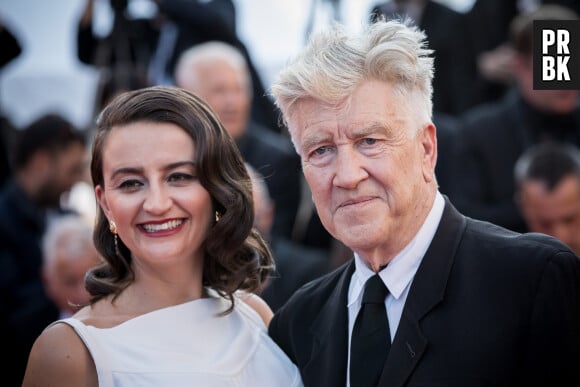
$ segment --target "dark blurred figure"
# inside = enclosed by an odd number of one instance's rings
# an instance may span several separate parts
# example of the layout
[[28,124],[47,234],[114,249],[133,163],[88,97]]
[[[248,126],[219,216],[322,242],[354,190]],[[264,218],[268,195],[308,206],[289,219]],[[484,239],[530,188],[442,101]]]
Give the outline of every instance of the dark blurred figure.
[[530,231],[543,233],[556,237],[573,249],[576,254],[580,256],[580,148],[571,144],[547,142],[529,148],[517,161],[514,172],[516,187],[516,201]]
[[4,23],[0,19],[0,47],[3,47],[0,51],[0,68],[3,67],[21,54],[22,48],[18,40],[14,34],[10,31]]
[[245,58],[252,81],[252,101],[251,112],[253,120],[267,128],[279,132],[283,131],[278,122],[278,114],[270,97],[266,92],[261,77],[247,48],[237,34],[235,3],[231,0],[155,0],[158,6],[161,17],[166,21],[162,28],[170,31],[174,29],[174,38],[168,40],[173,41],[173,45],[169,47],[166,59],[161,62],[166,64],[163,68],[165,77],[170,78],[170,83],[174,83],[173,77],[178,59],[183,51],[195,45],[209,41],[220,41],[236,47]]
[[456,152],[455,150],[459,127],[458,119],[454,116],[435,112],[433,116],[433,122],[436,127],[438,152],[437,156],[437,160],[435,168],[435,174],[438,184],[440,192],[447,195],[451,192],[454,181],[454,170],[456,162]]
[[520,13],[531,9],[522,9],[522,2],[515,0],[476,0],[465,16],[467,20],[467,28],[463,33],[469,37],[471,51],[476,63],[476,81],[469,86],[474,92],[476,104],[495,101],[501,98],[509,88],[512,81],[512,68],[511,63],[513,52],[509,40],[509,28],[511,21]]
[[[0,187],[2,187],[9,177],[11,173],[11,168],[9,163],[8,154],[11,144],[14,128],[9,119],[2,114],[0,114]],[[16,37],[0,19],[0,72],[3,68],[3,67],[19,56],[22,52],[22,48]]]
[[271,235],[274,212],[274,204],[269,195],[268,188],[260,174],[248,164],[246,164],[252,182],[255,218],[254,225],[268,242],[273,254],[275,265],[275,270],[264,287],[261,296],[274,311],[281,307],[296,290],[306,283],[330,271],[330,260],[325,250],[309,248],[296,243],[287,238]]
[[111,32],[104,39],[95,35],[93,29],[93,16],[95,0],[87,0],[77,27],[77,56],[81,62],[95,66],[100,69],[106,69],[110,72],[124,74],[131,73],[137,73],[142,77],[146,77],[150,61],[156,49],[159,32],[159,28],[154,19],[144,18],[129,18],[127,12],[128,0],[109,0],[113,13],[113,26]]
[[537,19],[556,20],[577,19],[577,15],[568,9],[553,5],[545,5],[530,13],[525,13],[515,18],[511,26],[511,42],[514,52],[512,65],[515,83],[513,88],[498,102],[477,107],[464,114],[461,118],[458,140],[457,172],[452,189],[452,200],[457,207],[467,215],[478,219],[487,220],[516,231],[528,230],[514,202],[514,192],[513,169],[518,157],[529,147],[546,140],[556,140],[580,145],[580,107],[579,100],[580,90],[533,90],[532,46],[533,20]]
[[11,122],[10,122],[8,118],[0,114],[0,190],[9,179],[12,173],[11,169],[10,162],[8,155],[11,147],[12,138],[14,137],[14,133],[15,129]]
[[96,92],[94,101],[93,116],[96,118],[100,112],[114,97],[123,92],[135,90],[153,85],[149,83],[148,78],[137,72],[113,71],[104,70],[101,75]]
[[149,18],[130,18],[127,9],[129,0],[109,0],[113,15],[113,26],[111,32],[105,37],[97,37],[93,30],[95,0],[87,0],[77,26],[77,56],[81,62],[94,66],[100,71],[93,107],[93,117],[97,115],[109,99],[118,92],[126,91],[148,86],[152,84],[148,74],[150,63],[156,49],[159,35],[159,28],[157,20]]
[[574,11],[575,13],[580,15],[580,2],[577,0],[545,0],[540,2],[543,4],[554,4],[566,7]]
[[272,234],[290,238],[301,198],[301,171],[300,160],[289,139],[283,135],[269,130],[251,119],[252,83],[244,56],[234,47],[223,42],[215,41],[196,45],[183,52],[177,65],[175,77],[177,86],[197,94],[206,101],[215,112],[226,129],[235,140],[245,161],[263,175],[275,205],[275,213]]
[[93,31],[93,12],[94,0],[88,0],[78,24],[77,45],[78,57],[82,62],[102,68],[109,68],[109,71],[118,74],[127,74],[127,69],[145,78],[149,84],[174,84],[174,68],[181,53],[191,46],[213,40],[222,41],[238,48],[246,59],[252,79],[253,92],[252,115],[255,121],[274,131],[282,131],[277,118],[277,112],[263,85],[261,78],[245,45],[237,35],[235,6],[231,0],[152,0],[159,10],[153,18],[130,18],[127,14],[128,0],[109,0],[114,13],[113,29],[106,38],[98,38]]
[[5,346],[11,346],[4,364],[3,385],[16,386],[21,384],[29,352],[34,341],[40,333],[54,318],[56,308],[44,293],[40,270],[42,265],[41,242],[49,218],[61,215],[60,202],[62,194],[81,178],[85,170],[85,159],[86,141],[82,132],[77,131],[70,122],[58,115],[51,114],[39,118],[17,134],[12,156],[13,175],[0,192],[0,335]]
[[467,29],[464,15],[455,11],[447,6],[431,0],[392,0],[376,4],[372,9],[370,18],[373,23],[378,17],[384,16],[388,19],[406,17],[410,17],[418,27],[426,32],[429,48],[434,50],[435,66],[435,73],[433,83],[433,111],[455,115],[474,105],[474,97],[471,86],[476,76],[475,62],[468,39],[468,35],[463,32]]
[[555,0],[533,1],[505,0],[476,0],[470,10],[466,13],[467,23],[467,33],[469,37],[471,49],[476,61],[477,74],[476,81],[470,86],[476,97],[475,104],[493,102],[501,98],[508,91],[514,79],[513,68],[510,63],[514,54],[510,41],[510,23],[518,14],[531,12],[541,5],[552,4],[564,6],[580,14],[580,2],[576,0]]

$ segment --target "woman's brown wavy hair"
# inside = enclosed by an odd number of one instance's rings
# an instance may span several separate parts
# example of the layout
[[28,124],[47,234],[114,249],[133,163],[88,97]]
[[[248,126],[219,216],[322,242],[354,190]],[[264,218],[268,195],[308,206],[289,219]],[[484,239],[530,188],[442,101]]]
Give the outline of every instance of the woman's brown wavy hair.
[[[97,129],[92,149],[91,172],[93,186],[105,186],[103,175],[103,148],[109,133],[117,127],[139,122],[172,123],[183,129],[193,140],[198,175],[200,182],[210,194],[215,211],[221,214],[220,220],[211,227],[204,244],[205,256],[204,261],[203,284],[231,301],[231,310],[234,302],[233,293],[238,290],[257,292],[273,266],[271,252],[262,237],[253,227],[254,217],[251,181],[237,146],[211,109],[202,99],[180,88],[167,86],[155,86],[124,93],[118,96],[107,105],[97,119]],[[92,303],[112,294],[114,300],[134,279],[131,253],[119,237],[118,242],[118,253],[115,247],[114,236],[109,230],[109,222],[99,206],[94,234],[94,244],[105,259],[102,264],[87,273],[85,284],[90,294]]]

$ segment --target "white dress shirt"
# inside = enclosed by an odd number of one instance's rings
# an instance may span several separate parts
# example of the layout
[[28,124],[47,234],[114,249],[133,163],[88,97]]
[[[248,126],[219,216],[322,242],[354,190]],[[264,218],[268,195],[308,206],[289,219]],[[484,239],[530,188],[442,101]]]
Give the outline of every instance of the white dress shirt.
[[[433,238],[441,219],[445,203],[442,196],[438,191],[433,205],[424,223],[415,236],[405,248],[391,260],[387,266],[378,273],[389,290],[389,294],[385,300],[390,332],[391,342],[394,339],[413,278]],[[356,269],[352,276],[348,292],[348,301],[347,299],[349,339],[346,386],[350,387],[350,353],[351,337],[355,321],[361,306],[364,285],[369,278],[375,274],[362,260],[355,252],[354,256]]]

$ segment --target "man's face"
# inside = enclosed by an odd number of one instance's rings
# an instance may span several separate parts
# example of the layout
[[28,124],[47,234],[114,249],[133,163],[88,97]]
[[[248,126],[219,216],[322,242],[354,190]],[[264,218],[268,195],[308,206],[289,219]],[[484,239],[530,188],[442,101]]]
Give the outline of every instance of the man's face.
[[519,203],[521,211],[530,231],[539,232],[554,236],[572,248],[576,254],[580,254],[580,178],[570,175],[562,180],[552,191],[548,191],[544,183],[536,180],[530,180],[523,183],[520,190]]
[[86,174],[87,163],[85,150],[87,149],[80,143],[73,143],[63,150],[54,155],[48,157],[50,166],[46,168],[47,172],[43,178],[36,194],[36,202],[40,205],[50,207],[58,207],[62,194],[70,190],[75,183],[84,179]]
[[521,94],[526,101],[540,111],[550,114],[569,114],[577,108],[579,101],[580,91],[576,90],[534,90],[533,85],[533,63],[532,58],[523,57],[520,55],[514,60],[517,62],[514,73],[518,81]]
[[389,83],[378,81],[365,81],[354,90],[348,104],[337,108],[312,99],[299,101],[288,115],[289,127],[302,159],[303,172],[312,192],[314,202],[323,225],[335,237],[359,254],[370,256],[377,253],[384,257],[393,256],[409,242],[421,226],[432,205],[436,189],[434,178],[436,151],[435,127],[429,121],[428,114],[421,114],[420,98],[410,96],[403,96],[397,93]]
[[195,87],[190,89],[206,101],[216,113],[226,129],[235,139],[240,137],[245,131],[250,116],[251,108],[251,91],[247,74],[244,68],[240,66],[234,66],[223,60],[217,60],[209,62],[201,62],[196,64],[197,70],[197,76],[195,80]]

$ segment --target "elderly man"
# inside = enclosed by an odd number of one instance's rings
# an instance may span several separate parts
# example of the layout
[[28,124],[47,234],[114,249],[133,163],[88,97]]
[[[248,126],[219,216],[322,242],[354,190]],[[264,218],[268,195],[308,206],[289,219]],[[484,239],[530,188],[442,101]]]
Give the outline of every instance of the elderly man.
[[379,21],[360,33],[349,35],[339,25],[313,38],[309,46],[282,70],[272,89],[302,161],[303,171],[322,223],[331,234],[354,251],[354,258],[335,271],[302,287],[273,317],[268,332],[299,367],[306,386],[522,386],[580,386],[580,259],[558,239],[540,234],[520,234],[463,216],[438,190],[434,171],[437,158],[436,128],[431,119],[431,89],[433,62],[422,32],[405,22]]
[[251,110],[252,92],[251,79],[246,61],[242,54],[234,47],[222,42],[213,41],[194,46],[182,53],[176,66],[175,79],[178,86],[196,94],[205,99],[216,113],[226,129],[235,140],[245,161],[264,176],[275,207],[274,223],[271,230],[272,234],[290,238],[301,198],[300,160],[286,137],[251,121]]

